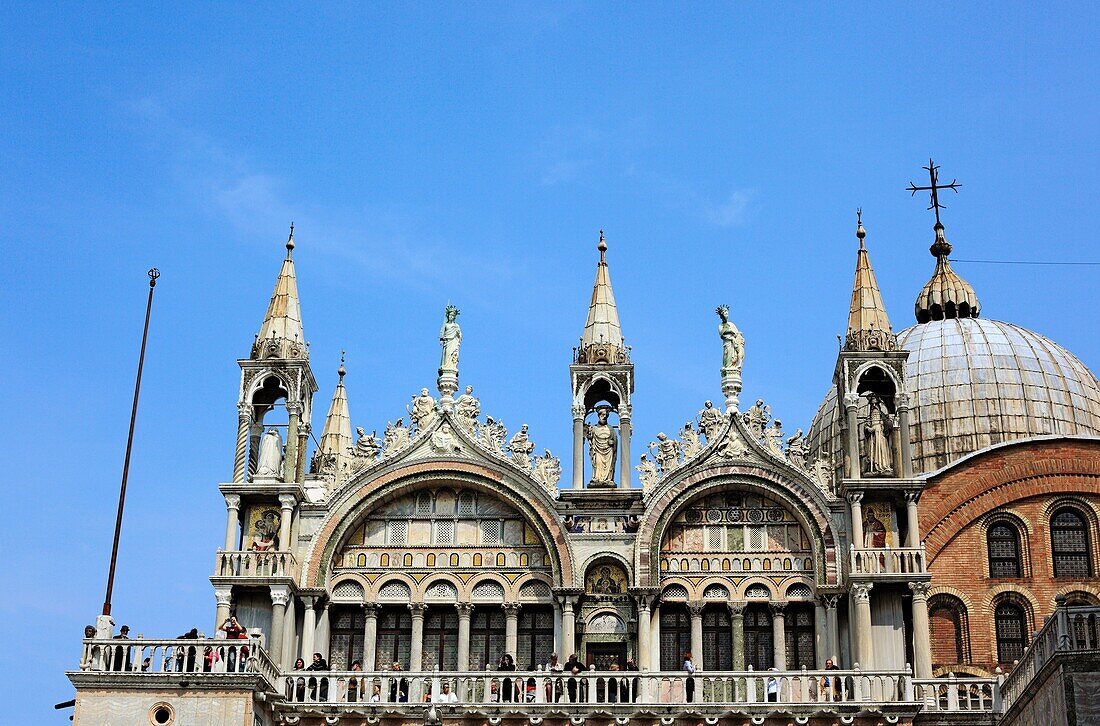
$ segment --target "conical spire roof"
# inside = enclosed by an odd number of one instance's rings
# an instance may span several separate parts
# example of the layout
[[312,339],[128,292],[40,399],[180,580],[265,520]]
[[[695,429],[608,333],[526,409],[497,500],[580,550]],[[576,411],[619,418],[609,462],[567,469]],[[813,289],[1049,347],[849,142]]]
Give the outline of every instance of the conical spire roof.
[[[323,456],[335,456],[338,463],[348,456],[348,451],[353,443],[351,422],[344,380],[346,373],[342,357],[338,372],[339,380],[336,386],[318,445],[318,449]],[[342,469],[338,465],[337,472]]]
[[576,362],[583,364],[615,364],[628,362],[628,353],[622,334],[606,259],[607,246],[601,229],[598,247],[600,255],[590,303],[584,328],[577,353]]
[[857,228],[856,235],[859,240],[859,245],[845,345],[845,350],[892,350],[896,348],[896,338],[892,330],[865,244],[866,231],[861,222],[861,211],[857,211]]
[[980,313],[980,303],[972,286],[958,275],[950,266],[948,258],[952,250],[952,245],[946,240],[943,224],[937,221],[934,227],[936,238],[929,251],[937,260],[934,272],[931,278],[919,294],[915,304],[915,314],[918,323],[926,323],[932,320],[960,318],[978,318]]
[[252,355],[253,359],[276,358],[308,358],[308,350],[305,344],[295,270],[292,254],[294,248],[293,227],[292,223],[286,246],[287,252],[278,276],[265,317],[253,348]]

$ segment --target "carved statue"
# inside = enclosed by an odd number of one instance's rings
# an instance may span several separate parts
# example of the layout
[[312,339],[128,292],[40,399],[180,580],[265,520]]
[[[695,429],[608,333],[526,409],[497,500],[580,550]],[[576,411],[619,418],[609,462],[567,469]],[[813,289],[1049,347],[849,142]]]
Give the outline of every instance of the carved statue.
[[448,305],[445,310],[445,322],[441,328],[439,337],[442,350],[441,361],[439,369],[439,374],[448,371],[458,374],[459,348],[461,340],[461,329],[456,320],[460,310],[452,305]]
[[552,455],[548,449],[544,449],[544,456],[538,456],[534,457],[535,462],[534,469],[534,477],[550,489],[556,488],[557,484],[561,477],[562,470],[560,460]]
[[764,429],[771,417],[770,407],[764,404],[763,399],[757,399],[754,405],[747,410],[744,414],[744,420],[753,436],[758,439],[763,436]]
[[721,321],[718,330],[723,346],[722,373],[740,373],[742,367],[744,355],[744,338],[733,323],[729,321],[729,306],[721,305],[715,310]]
[[691,422],[687,422],[681,431],[681,436],[682,448],[685,461],[697,455],[702,448],[699,435],[695,430]]
[[617,454],[617,441],[615,429],[607,423],[611,408],[602,405],[597,411],[597,424],[584,426],[584,435],[589,445],[589,453],[592,469],[591,485],[600,486],[614,485],[614,477]]
[[477,397],[472,395],[473,390],[473,386],[466,386],[465,393],[459,396],[455,403],[455,411],[456,421],[461,428],[472,436],[475,434],[478,422],[477,420],[480,415],[480,403]]
[[488,415],[485,426],[481,428],[480,435],[481,442],[490,452],[500,456],[504,456],[504,444],[507,434],[506,429],[503,423]]
[[704,408],[699,412],[700,428],[706,438],[706,443],[708,446],[715,443],[718,434],[724,422],[724,417],[721,411],[715,407],[712,401],[708,400],[704,403]]
[[640,458],[640,462],[636,467],[643,487],[643,491],[650,489],[658,481],[658,472],[655,462],[649,459],[644,453]]
[[719,449],[720,456],[730,459],[741,459],[747,454],[748,449],[738,433],[736,427],[731,427],[729,433]]
[[893,455],[888,436],[888,414],[884,413],[880,399],[874,395],[868,397],[869,413],[867,421],[863,427],[864,448],[863,463],[863,473],[875,475],[891,475],[893,471]]
[[764,430],[764,443],[766,448],[774,454],[780,457],[784,457],[783,446],[783,438],[782,425],[780,420],[776,419]]
[[411,406],[406,408],[409,412],[411,421],[415,426],[418,433],[422,432],[431,426],[437,416],[436,411],[436,401],[429,393],[428,388],[422,388],[420,394],[412,397]]
[[808,450],[804,439],[802,430],[799,427],[794,435],[787,439],[787,456],[792,464],[801,469],[807,469],[806,457]]
[[443,423],[438,429],[431,434],[429,441],[431,448],[434,453],[446,455],[461,453],[462,448],[459,442],[455,437],[451,426],[447,423]]
[[526,471],[531,471],[531,454],[534,448],[534,444],[529,440],[527,424],[523,424],[520,429],[512,438],[509,442],[508,448],[511,453],[513,462]]
[[403,419],[398,419],[395,424],[388,423],[383,436],[383,442],[384,456],[391,456],[399,452],[409,446],[411,438],[409,429],[403,426]]
[[260,441],[256,477],[276,477],[281,474],[283,459],[283,444],[278,430],[274,427],[268,429]]
[[362,459],[369,463],[377,459],[382,449],[375,432],[368,436],[365,434],[365,430],[361,427],[357,427],[355,432],[359,435],[356,443],[351,452],[355,458]]
[[832,457],[827,454],[823,454],[813,461],[810,470],[815,480],[823,491],[827,491],[831,492],[833,489],[833,466]]
[[679,458],[681,451],[681,447],[680,442],[668,438],[665,433],[661,432],[657,436],[658,442],[650,442],[648,447],[651,453],[654,457],[663,475],[667,475],[679,465]]

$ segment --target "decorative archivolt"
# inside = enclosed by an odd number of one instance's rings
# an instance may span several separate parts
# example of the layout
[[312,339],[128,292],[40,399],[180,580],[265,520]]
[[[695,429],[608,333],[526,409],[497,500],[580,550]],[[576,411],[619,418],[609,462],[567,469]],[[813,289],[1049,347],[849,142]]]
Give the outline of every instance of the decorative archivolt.
[[331,599],[337,603],[351,603],[374,602],[382,604],[404,604],[414,602],[421,602],[429,604],[451,604],[459,602],[469,602],[475,604],[499,604],[511,602],[548,604],[553,602],[552,588],[548,581],[537,576],[529,576],[512,583],[506,578],[491,574],[485,574],[465,582],[461,579],[451,575],[427,578],[420,582],[412,578],[396,575],[379,579],[365,588],[359,580],[351,578],[339,580],[331,589]]

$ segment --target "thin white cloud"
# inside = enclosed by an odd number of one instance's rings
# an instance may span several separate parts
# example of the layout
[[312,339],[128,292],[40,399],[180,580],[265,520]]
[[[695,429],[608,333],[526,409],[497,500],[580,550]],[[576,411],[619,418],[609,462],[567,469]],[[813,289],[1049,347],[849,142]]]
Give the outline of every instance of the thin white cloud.
[[711,208],[708,213],[708,218],[713,224],[723,227],[729,227],[738,226],[745,223],[747,214],[751,211],[750,207],[754,196],[753,190],[743,189],[736,189],[729,194],[725,201]]

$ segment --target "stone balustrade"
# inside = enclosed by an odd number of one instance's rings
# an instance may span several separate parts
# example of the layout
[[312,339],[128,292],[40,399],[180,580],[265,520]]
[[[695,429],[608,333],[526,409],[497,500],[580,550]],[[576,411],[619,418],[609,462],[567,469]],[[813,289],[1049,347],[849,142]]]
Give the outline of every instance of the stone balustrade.
[[235,640],[219,639],[182,639],[160,640],[132,639],[84,639],[80,664],[80,671],[106,672],[146,677],[153,677],[165,674],[222,674],[257,673],[266,677],[273,685],[280,675],[278,669],[263,648],[261,636]]
[[1066,606],[1062,598],[1053,614],[1028,646],[1014,668],[1004,680],[1001,689],[1004,701],[1004,709],[1007,711],[1048,662],[1059,653],[1100,653],[1100,606]]
[[914,680],[914,692],[916,700],[922,704],[925,711],[946,712],[974,712],[1001,713],[1001,699],[1000,678],[958,677],[954,675],[940,678]]
[[928,575],[924,547],[910,548],[882,548],[864,549],[850,548],[849,573],[852,577],[882,576],[899,575],[903,576]]
[[215,577],[249,578],[266,580],[296,578],[298,570],[298,564],[293,554],[289,552],[267,551],[225,551],[219,550],[216,554]]

